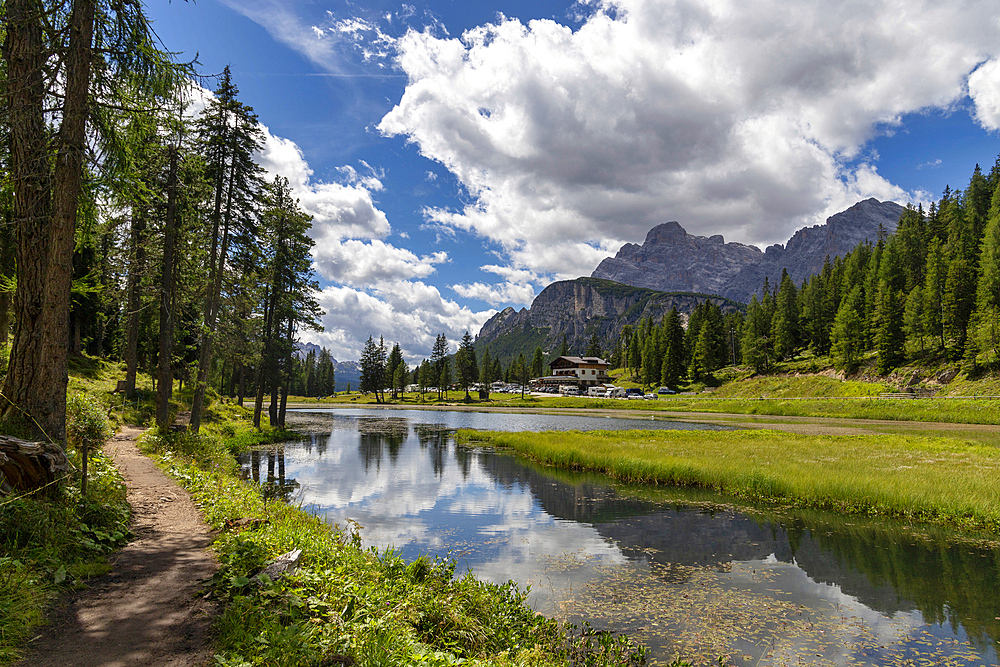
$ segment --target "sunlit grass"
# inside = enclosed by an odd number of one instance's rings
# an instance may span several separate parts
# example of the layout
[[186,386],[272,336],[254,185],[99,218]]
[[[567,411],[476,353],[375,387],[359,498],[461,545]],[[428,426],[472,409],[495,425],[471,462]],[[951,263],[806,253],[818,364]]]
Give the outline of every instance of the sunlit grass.
[[629,482],[707,487],[743,499],[830,510],[844,513],[891,517],[949,525],[967,530],[1000,531],[1000,449],[953,439],[895,435],[811,436],[763,430],[715,432],[691,431],[625,431],[518,433],[461,431],[460,441],[511,449],[543,463],[573,469],[595,470]]

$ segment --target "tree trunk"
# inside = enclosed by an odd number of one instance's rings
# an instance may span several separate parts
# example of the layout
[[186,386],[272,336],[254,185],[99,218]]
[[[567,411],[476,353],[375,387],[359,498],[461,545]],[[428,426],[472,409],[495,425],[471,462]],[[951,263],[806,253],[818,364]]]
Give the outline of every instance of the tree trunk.
[[134,212],[131,227],[130,240],[132,260],[128,275],[127,288],[126,347],[125,351],[126,373],[126,383],[125,394],[130,399],[135,397],[136,380],[138,363],[138,345],[140,321],[140,313],[142,308],[141,285],[141,277],[144,270],[146,233],[146,221],[143,212]]
[[174,330],[172,312],[174,282],[173,281],[177,220],[176,204],[177,188],[177,163],[178,157],[176,148],[171,148],[170,152],[167,191],[167,206],[165,224],[160,294],[159,325],[158,382],[156,413],[157,426],[162,430],[168,428],[169,410],[169,403],[172,393],[172,358]]
[[15,295],[16,322],[10,364],[4,387],[3,418],[21,421],[37,437],[46,437],[58,443],[65,443],[66,390],[68,382],[67,353],[75,221],[82,177],[95,6],[94,0],[75,0],[71,13],[62,120],[55,142],[58,151],[54,161],[54,172],[50,172],[49,137],[43,117],[44,89],[42,69],[46,59],[41,27],[40,4],[32,0],[8,0],[6,7],[8,97],[11,143],[10,172],[14,185],[17,244],[18,285]]
[[[12,211],[8,211],[5,217],[4,224],[0,225],[0,277],[10,279],[15,276],[15,252],[16,240],[13,233],[13,220]],[[12,302],[12,292],[0,289],[0,351],[5,347],[9,337],[10,329],[10,313]]]
[[245,392],[245,382],[246,368],[245,364],[241,362],[239,367],[238,376],[238,390],[237,397],[239,406],[243,407]]
[[0,495],[37,489],[51,483],[57,476],[70,470],[65,454],[61,448],[45,442],[29,442],[0,434]]

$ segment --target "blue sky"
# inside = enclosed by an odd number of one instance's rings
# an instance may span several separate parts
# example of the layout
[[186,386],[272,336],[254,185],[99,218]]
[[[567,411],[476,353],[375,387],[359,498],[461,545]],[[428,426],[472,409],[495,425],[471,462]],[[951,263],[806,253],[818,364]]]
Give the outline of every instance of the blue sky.
[[587,275],[625,242],[641,242],[653,225],[676,219],[690,232],[766,247],[869,196],[907,203],[937,199],[946,184],[964,189],[977,161],[988,171],[1000,150],[1000,9],[993,0],[948,3],[902,0],[777,0],[749,3],[740,0],[424,1],[264,0],[152,0],[146,8],[164,45],[187,60],[197,56],[201,73],[214,76],[229,64],[243,101],[253,107],[269,133],[261,164],[291,180],[304,208],[314,215],[315,265],[322,287],[325,331],[302,336],[329,348],[337,359],[356,359],[369,334],[400,342],[411,363],[428,355],[438,332],[454,341],[508,305],[521,308],[551,281]]

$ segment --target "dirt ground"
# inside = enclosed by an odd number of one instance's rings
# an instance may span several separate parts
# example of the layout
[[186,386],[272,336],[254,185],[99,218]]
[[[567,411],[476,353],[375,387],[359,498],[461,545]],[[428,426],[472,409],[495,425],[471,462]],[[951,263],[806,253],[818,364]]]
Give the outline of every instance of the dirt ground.
[[201,667],[212,659],[209,630],[217,608],[198,596],[200,581],[213,575],[218,565],[208,548],[212,538],[188,494],[154,466],[153,462],[138,451],[134,441],[143,430],[128,426],[105,447],[126,479],[133,516],[132,528],[136,538],[112,557],[112,573],[90,581],[88,589],[62,597],[26,658],[16,667]]

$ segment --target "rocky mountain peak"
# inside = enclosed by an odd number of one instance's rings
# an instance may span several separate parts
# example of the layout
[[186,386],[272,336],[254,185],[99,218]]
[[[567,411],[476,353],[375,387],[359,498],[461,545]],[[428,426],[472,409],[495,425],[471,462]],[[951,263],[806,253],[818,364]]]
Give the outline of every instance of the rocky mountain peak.
[[895,202],[883,202],[872,198],[857,203],[848,209],[829,218],[826,223],[798,230],[786,243],[769,246],[763,253],[757,247],[725,241],[721,234],[708,237],[690,235],[676,220],[660,224],[649,231],[643,245],[625,244],[614,257],[603,260],[591,276],[635,286],[665,291],[696,292],[719,295],[745,303],[761,286],[766,276],[773,285],[780,281],[782,270],[786,268],[796,284],[821,270],[826,257],[843,256],[864,240],[876,241],[880,227],[887,233],[893,232],[904,208]]

